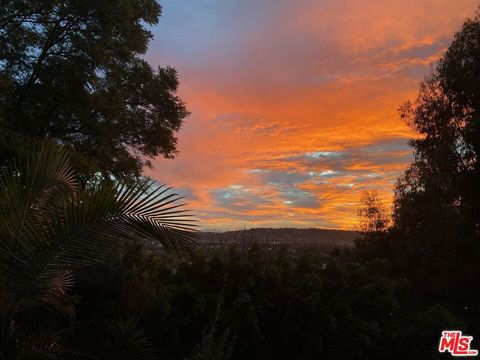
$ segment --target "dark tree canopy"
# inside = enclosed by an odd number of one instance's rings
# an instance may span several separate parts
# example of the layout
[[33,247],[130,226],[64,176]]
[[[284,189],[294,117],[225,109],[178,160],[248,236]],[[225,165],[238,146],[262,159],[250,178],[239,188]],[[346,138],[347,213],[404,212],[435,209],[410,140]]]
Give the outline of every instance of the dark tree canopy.
[[49,138],[74,150],[79,155],[77,163],[87,175],[99,172],[121,177],[139,176],[144,166],[151,166],[149,158],[161,155],[170,158],[176,154],[176,134],[188,113],[182,100],[176,96],[178,81],[175,69],[168,67],[155,70],[141,57],[146,51],[153,34],[146,27],[158,23],[162,7],[154,0],[42,0],[38,1],[8,0],[0,4],[0,129],[2,136],[0,150],[4,155],[12,148],[29,142],[28,138]]
[[408,102],[401,107],[401,114],[417,135],[410,142],[414,149],[415,160],[403,175],[399,178],[396,193],[394,217],[396,239],[401,239],[395,251],[399,255],[397,259],[400,267],[410,274],[424,301],[438,299],[454,308],[464,308],[462,316],[468,322],[478,322],[480,297],[478,287],[478,275],[480,271],[480,168],[479,160],[480,149],[480,16],[466,21],[457,33],[447,51],[434,67],[431,74],[422,82],[417,100]]

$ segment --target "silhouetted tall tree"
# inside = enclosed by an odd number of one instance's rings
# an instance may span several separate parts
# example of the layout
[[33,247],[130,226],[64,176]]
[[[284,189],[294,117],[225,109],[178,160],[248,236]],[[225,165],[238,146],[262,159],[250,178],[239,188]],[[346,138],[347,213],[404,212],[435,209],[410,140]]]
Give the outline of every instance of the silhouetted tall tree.
[[360,219],[360,229],[364,235],[365,238],[375,234],[382,233],[387,231],[390,223],[390,217],[388,211],[379,197],[377,192],[372,190],[363,192],[361,198],[361,204],[357,212]]
[[0,3],[0,124],[1,140],[0,155],[29,142],[24,136],[39,138],[48,137],[75,150],[85,158],[76,165],[82,164],[84,172],[91,174],[97,172],[119,176],[139,175],[143,167],[151,165],[148,158],[160,155],[174,157],[176,150],[176,134],[188,113],[181,99],[176,96],[178,82],[176,70],[169,67],[154,69],[140,56],[146,52],[152,34],[147,27],[158,23],[161,7],[156,0],[133,0],[119,1],[97,0],[42,0],[38,1],[8,0]]
[[480,169],[478,158],[480,153],[480,16],[466,21],[455,35],[453,42],[427,78],[421,84],[419,94],[415,102],[406,102],[400,109],[401,116],[418,135],[409,142],[414,148],[415,159],[403,176],[399,178],[396,190],[394,216],[396,233],[401,241],[402,267],[415,275],[415,281],[424,298],[437,299],[458,305],[471,311],[474,303],[480,299],[477,284],[480,271]]

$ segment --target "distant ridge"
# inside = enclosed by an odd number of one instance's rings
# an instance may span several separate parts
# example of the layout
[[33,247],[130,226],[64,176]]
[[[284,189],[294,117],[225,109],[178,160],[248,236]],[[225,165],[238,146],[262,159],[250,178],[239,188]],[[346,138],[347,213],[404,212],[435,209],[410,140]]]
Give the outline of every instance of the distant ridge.
[[221,232],[202,232],[200,238],[201,242],[206,246],[217,247],[224,246],[230,244],[250,242],[256,242],[268,245],[286,245],[296,247],[319,247],[327,251],[331,250],[336,247],[343,247],[352,245],[355,239],[360,238],[360,233],[356,231],[328,229],[310,228],[252,228],[252,229]]

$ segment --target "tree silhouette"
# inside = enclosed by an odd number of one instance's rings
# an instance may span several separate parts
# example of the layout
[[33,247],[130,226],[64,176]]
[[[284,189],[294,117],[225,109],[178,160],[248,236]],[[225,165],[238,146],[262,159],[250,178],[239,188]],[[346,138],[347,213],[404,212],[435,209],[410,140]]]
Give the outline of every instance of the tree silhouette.
[[176,96],[178,83],[176,70],[169,67],[153,69],[142,57],[153,34],[146,28],[157,23],[162,9],[156,0],[131,0],[116,2],[105,0],[69,0],[41,1],[9,0],[1,2],[0,11],[0,153],[3,157],[29,143],[28,137],[49,138],[76,151],[74,158],[77,170],[89,175],[100,172],[105,176],[128,177],[140,175],[143,167],[152,165],[148,159],[157,156],[174,157],[176,150],[176,134],[188,113],[181,99]]
[[417,135],[410,142],[414,150],[414,161],[398,180],[395,192],[394,215],[394,230],[389,238],[391,244],[396,244],[389,250],[398,271],[408,276],[418,291],[418,302],[438,301],[455,309],[463,309],[461,315],[469,325],[474,323],[480,312],[478,305],[480,299],[477,282],[480,271],[480,168],[479,160],[480,150],[480,15],[468,20],[455,35],[452,43],[426,79],[421,83],[418,97],[412,102],[407,102],[400,107],[400,115]]
[[368,191],[363,191],[361,198],[361,203],[357,213],[360,219],[360,229],[364,235],[364,237],[370,237],[376,234],[386,232],[388,229],[390,222],[388,211],[379,197],[377,192],[373,190]]
[[421,83],[419,94],[415,102],[406,102],[400,109],[401,116],[419,136],[409,142],[415,150],[415,160],[403,176],[399,178],[396,190],[395,211],[395,222],[397,227],[405,231],[407,236],[423,243],[438,254],[447,254],[461,250],[472,251],[469,244],[480,239],[480,192],[478,186],[480,182],[480,168],[478,160],[480,147],[480,16],[466,21],[455,37],[452,43],[429,77]]

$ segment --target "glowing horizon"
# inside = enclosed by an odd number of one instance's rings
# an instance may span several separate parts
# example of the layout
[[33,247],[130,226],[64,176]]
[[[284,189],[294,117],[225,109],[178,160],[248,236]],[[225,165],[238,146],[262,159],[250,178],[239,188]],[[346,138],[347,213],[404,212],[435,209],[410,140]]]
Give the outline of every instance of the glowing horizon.
[[353,229],[356,223],[356,211],[362,190],[376,189],[387,204],[391,203],[395,181],[411,161],[412,151],[406,143],[412,134],[396,113],[403,100],[415,98],[419,83],[447,47],[464,20],[474,15],[479,0],[465,0],[460,4],[454,0],[372,0],[368,1],[354,0],[275,0],[218,0],[184,1],[164,0],[162,17],[146,57],[153,66],[171,65],[179,71],[181,96],[192,113],[179,135],[178,156],[175,160],[155,159],[154,169],[146,172],[148,176],[173,186],[186,196],[189,206],[198,217],[202,228],[224,230],[255,227],[313,227]]

